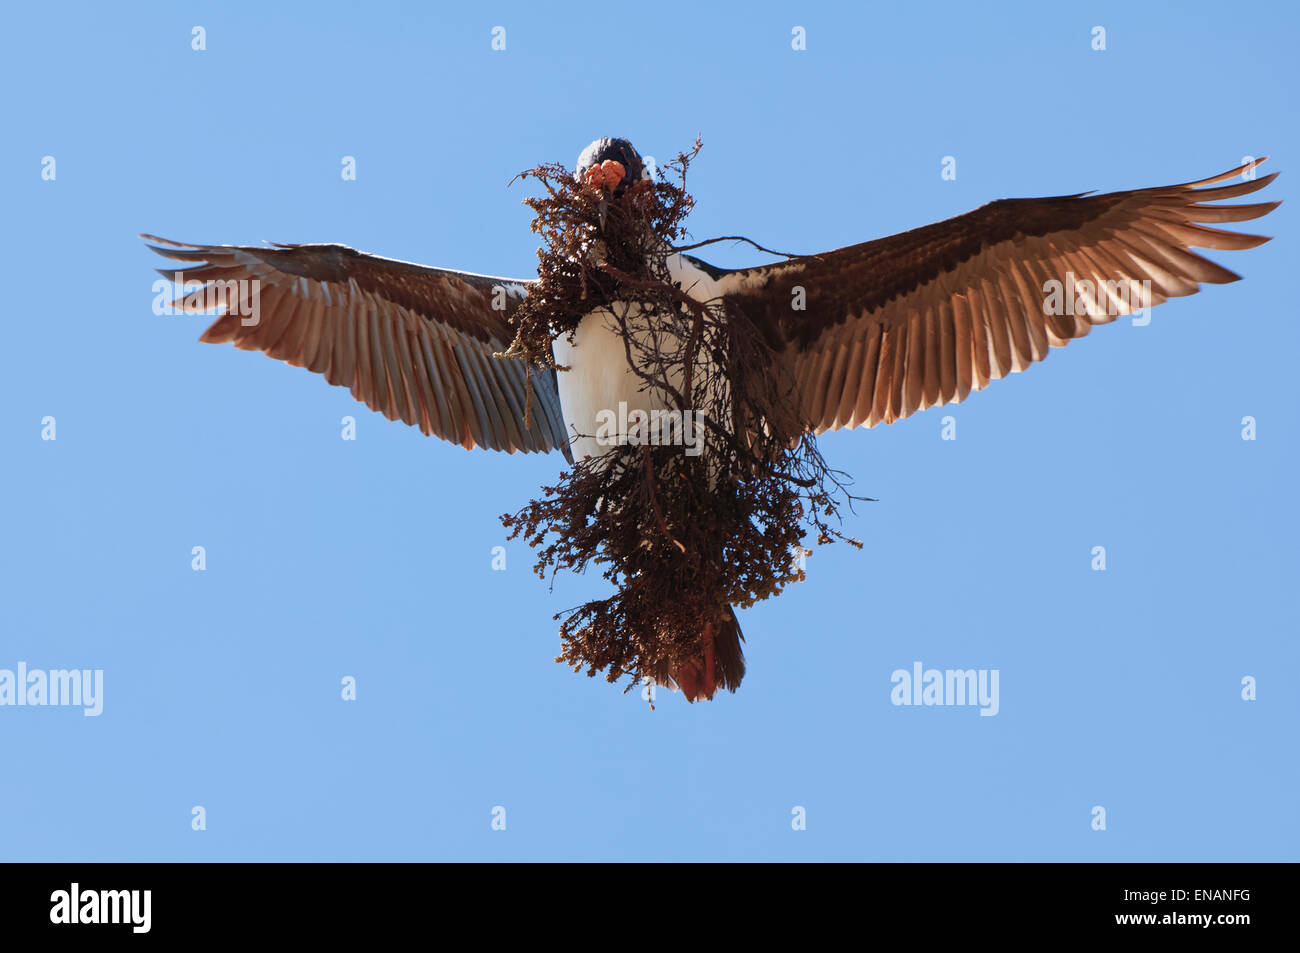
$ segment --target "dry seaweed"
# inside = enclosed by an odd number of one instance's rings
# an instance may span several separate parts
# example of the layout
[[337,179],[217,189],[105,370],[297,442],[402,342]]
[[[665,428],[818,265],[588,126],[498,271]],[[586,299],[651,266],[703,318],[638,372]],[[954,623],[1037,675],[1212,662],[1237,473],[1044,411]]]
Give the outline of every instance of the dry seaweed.
[[525,200],[535,213],[533,228],[541,237],[539,280],[513,317],[516,336],[507,354],[540,366],[554,366],[551,347],[557,336],[572,334],[583,316],[602,307],[621,325],[629,364],[665,407],[694,413],[703,426],[701,453],[690,455],[679,445],[637,445],[635,427],[628,441],[596,460],[580,461],[520,511],[501,517],[512,539],[521,537],[536,549],[539,576],[600,565],[616,593],[560,614],[561,662],[613,682],[622,677],[662,676],[699,653],[703,632],[720,624],[731,606],[748,607],[802,579],[802,537],[811,528],[821,544],[840,538],[860,547],[830,525],[850,496],[843,475],[829,470],[792,411],[789,382],[772,371],[778,364],[771,342],[741,312],[722,301],[695,301],[669,280],[666,260],[686,234],[684,220],[694,204],[685,186],[687,169],[700,145],[666,167],[677,181],[637,182],[615,196],[580,182],[562,165],[542,165],[521,175],[539,181],[547,194]]

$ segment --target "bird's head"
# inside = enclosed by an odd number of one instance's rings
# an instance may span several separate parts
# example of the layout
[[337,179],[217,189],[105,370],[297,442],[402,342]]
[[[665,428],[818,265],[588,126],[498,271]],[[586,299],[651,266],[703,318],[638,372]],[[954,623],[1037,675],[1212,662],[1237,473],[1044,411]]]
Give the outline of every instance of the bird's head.
[[594,188],[607,190],[618,195],[634,182],[651,180],[651,175],[640,155],[627,139],[606,137],[596,140],[583,150],[577,161],[575,176],[580,182],[585,182]]

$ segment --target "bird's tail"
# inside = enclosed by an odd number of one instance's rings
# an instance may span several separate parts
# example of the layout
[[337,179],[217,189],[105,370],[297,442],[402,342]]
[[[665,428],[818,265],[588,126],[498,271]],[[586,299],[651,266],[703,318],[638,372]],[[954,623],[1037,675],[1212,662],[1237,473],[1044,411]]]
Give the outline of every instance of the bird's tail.
[[709,624],[702,638],[701,655],[673,667],[670,673],[671,679],[690,702],[712,699],[720,686],[734,693],[742,681],[745,671],[745,663],[741,644],[743,637],[734,609],[728,606],[722,620],[716,624]]

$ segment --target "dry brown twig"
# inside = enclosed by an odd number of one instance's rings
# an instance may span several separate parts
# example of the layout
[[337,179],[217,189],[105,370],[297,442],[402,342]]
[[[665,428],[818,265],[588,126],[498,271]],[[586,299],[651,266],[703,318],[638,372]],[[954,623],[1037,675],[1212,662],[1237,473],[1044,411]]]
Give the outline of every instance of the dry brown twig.
[[703,630],[720,622],[729,605],[745,608],[804,578],[795,558],[806,530],[815,530],[819,544],[838,539],[862,546],[833,527],[842,504],[854,502],[843,475],[827,468],[810,433],[782,433],[776,421],[791,419],[774,367],[772,347],[743,314],[727,310],[722,302],[696,302],[670,282],[665,261],[686,234],[684,222],[694,203],[685,186],[687,168],[701,147],[699,142],[667,167],[679,182],[636,183],[614,197],[579,183],[563,165],[542,165],[520,175],[541,182],[546,194],[525,200],[535,214],[533,230],[540,235],[539,280],[513,317],[516,335],[506,354],[544,368],[555,367],[551,346],[556,337],[573,333],[584,314],[625,301],[639,307],[638,330],[630,333],[621,309],[626,355],[644,384],[675,410],[705,409],[702,453],[690,457],[681,446],[619,446],[597,461],[579,462],[520,511],[501,517],[512,539],[523,537],[537,552],[536,572],[542,577],[598,564],[617,592],[562,613],[560,661],[613,682],[627,675],[633,680],[698,655]]

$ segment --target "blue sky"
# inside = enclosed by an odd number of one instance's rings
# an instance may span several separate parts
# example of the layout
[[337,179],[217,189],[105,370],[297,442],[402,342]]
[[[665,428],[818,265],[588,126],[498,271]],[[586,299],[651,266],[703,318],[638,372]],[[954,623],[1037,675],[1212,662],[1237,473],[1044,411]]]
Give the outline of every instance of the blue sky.
[[[1146,328],[1121,320],[954,408],[958,440],[941,440],[941,412],[822,439],[823,454],[872,498],[846,524],[866,549],[822,548],[809,561],[807,582],[742,614],[750,670],[739,693],[696,707],[661,692],[658,706],[557,665],[556,613],[606,589],[598,577],[538,581],[527,548],[510,543],[504,573],[490,568],[503,514],[557,475],[561,459],[465,452],[358,407],[346,391],[256,354],[197,344],[205,319],[153,315],[154,259],[133,236],[142,230],[193,242],[337,241],[383,255],[513,277],[533,273],[536,244],[514,172],[548,159],[570,163],[593,137],[623,134],[660,160],[704,137],[692,174],[695,237],[742,233],[769,247],[812,253],[961,213],[994,198],[1161,185],[1209,176],[1260,154],[1288,172],[1260,198],[1287,198],[1297,165],[1296,7],[1274,2],[1240,16],[1216,3],[990,4],[639,5],[47,4],[6,9],[0,39],[4,140],[0,163],[8,362],[0,386],[4,543],[0,550],[0,667],[103,669],[104,711],[0,706],[0,858],[25,860],[472,859],[1297,860],[1297,451],[1294,202],[1246,228],[1279,237],[1256,251],[1210,254],[1246,278],[1158,308]],[[999,670],[1000,712],[891,705],[891,672],[924,666]],[[724,266],[765,260],[756,251],[721,246],[705,256]],[[340,419],[357,415],[358,440],[340,440]],[[357,679],[357,701],[339,698],[344,676]],[[956,157],[956,180],[940,179],[942,157]],[[792,27],[806,28],[807,50],[791,50]],[[1257,440],[1242,440],[1242,417],[1257,418]],[[190,49],[193,26],[205,27],[207,50]],[[492,27],[506,27],[506,50],[491,50]],[[1106,547],[1107,570],[1092,570],[1092,547]],[[1106,27],[1106,51],[1090,48],[1095,25]],[[1257,701],[1241,699],[1244,677],[1257,679]]]

